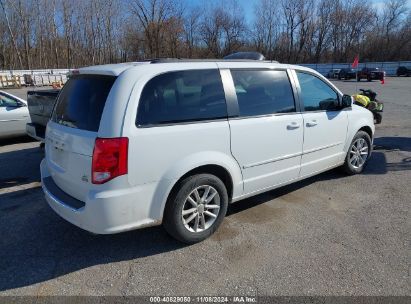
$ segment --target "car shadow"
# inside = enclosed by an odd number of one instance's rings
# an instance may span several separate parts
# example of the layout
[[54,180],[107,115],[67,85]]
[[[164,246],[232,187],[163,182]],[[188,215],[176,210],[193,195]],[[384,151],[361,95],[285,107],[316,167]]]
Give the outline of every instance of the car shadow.
[[[152,227],[111,235],[97,235],[89,233],[63,220],[48,207],[40,187],[28,190],[24,190],[5,195],[10,202],[4,205],[0,203],[0,232],[2,236],[0,243],[0,292],[16,288],[24,287],[54,279],[80,270],[99,265],[132,260],[177,250],[188,246],[177,241],[170,237],[161,226]],[[230,205],[227,216],[249,209],[306,186],[320,180],[326,180],[347,177],[336,169],[297,183],[280,188]]]
[[[162,227],[153,227],[112,235],[95,235],[87,232],[67,222],[61,218],[47,205],[41,188],[40,181],[39,165],[43,157],[43,152],[40,148],[36,147],[0,153],[0,258],[0,291],[8,290],[43,282],[70,273],[96,265],[129,260],[171,251],[181,248],[185,246],[168,236]],[[12,143],[21,143],[25,141],[15,139]]]
[[[112,235],[95,235],[87,232],[63,220],[48,207],[40,186],[29,189],[17,190],[0,195],[0,291],[23,287],[43,282],[93,266],[131,260],[146,257],[178,250],[187,246],[169,237],[162,227],[153,227]],[[254,207],[302,188],[319,181],[344,178],[350,178],[338,170],[332,170],[293,184],[276,189],[230,205],[228,216]],[[1,164],[8,163],[11,169],[6,178],[12,179],[21,175],[20,168],[12,170],[14,166],[18,167],[27,158],[27,154],[32,154],[28,159],[32,162],[24,177],[29,181],[39,181],[38,167],[42,157],[40,153],[34,148],[18,151],[0,153]],[[363,174],[384,174],[391,170],[397,170],[392,164],[388,165],[383,151],[376,150]],[[409,139],[399,138],[381,138],[375,140],[376,145],[385,145],[385,148],[396,147],[403,149],[408,149]]]
[[401,161],[397,162],[387,162],[386,154],[394,151],[401,152],[411,152],[411,138],[407,137],[379,137],[374,139],[374,144],[372,157],[369,161],[367,168],[364,172],[364,174],[384,174],[390,171],[402,171],[411,170],[411,157],[404,157]]
[[[21,186],[40,181],[40,177],[39,166],[40,162],[43,157],[43,151],[38,147],[30,148],[0,153],[0,194],[5,191],[6,188]],[[0,204],[2,196],[0,195]],[[21,144],[21,141],[17,142]]]
[[231,204],[228,209],[227,216],[233,215],[235,214],[254,207],[267,202],[281,197],[288,194],[317,182],[327,180],[338,179],[347,177],[347,175],[337,168],[309,178],[266,192],[260,194]]
[[411,137],[379,137],[374,139],[374,150],[385,150],[389,151],[398,150],[406,152],[411,152]]
[[4,138],[0,139],[0,147],[9,145],[23,143],[36,142],[36,140],[26,135],[23,135],[23,136],[7,138]]

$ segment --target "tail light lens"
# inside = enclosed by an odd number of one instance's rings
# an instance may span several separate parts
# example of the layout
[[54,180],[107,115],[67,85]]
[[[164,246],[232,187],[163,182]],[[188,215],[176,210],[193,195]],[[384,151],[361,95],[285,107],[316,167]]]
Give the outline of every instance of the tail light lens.
[[128,138],[124,137],[119,138],[96,138],[92,160],[92,184],[102,184],[114,178],[128,173]]

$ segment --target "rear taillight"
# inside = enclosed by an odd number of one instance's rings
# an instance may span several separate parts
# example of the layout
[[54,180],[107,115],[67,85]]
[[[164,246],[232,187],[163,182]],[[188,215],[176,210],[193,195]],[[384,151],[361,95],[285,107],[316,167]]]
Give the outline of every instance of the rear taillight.
[[119,138],[96,138],[92,160],[92,184],[102,184],[118,176],[123,175],[128,173],[128,138],[124,137]]

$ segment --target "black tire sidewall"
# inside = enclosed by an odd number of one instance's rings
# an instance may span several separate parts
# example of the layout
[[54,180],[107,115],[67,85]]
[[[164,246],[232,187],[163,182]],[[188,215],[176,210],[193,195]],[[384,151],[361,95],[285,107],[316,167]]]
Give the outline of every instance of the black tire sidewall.
[[[191,244],[199,242],[207,238],[217,230],[224,218],[228,207],[228,197],[227,190],[223,182],[216,176],[209,174],[197,174],[184,179],[177,185],[175,190],[171,194],[168,200],[164,213],[163,225],[168,233],[175,238],[184,243]],[[202,185],[210,185],[216,189],[220,197],[220,211],[217,218],[211,227],[204,231],[195,233],[187,230],[182,222],[181,213],[187,196],[197,187]]]

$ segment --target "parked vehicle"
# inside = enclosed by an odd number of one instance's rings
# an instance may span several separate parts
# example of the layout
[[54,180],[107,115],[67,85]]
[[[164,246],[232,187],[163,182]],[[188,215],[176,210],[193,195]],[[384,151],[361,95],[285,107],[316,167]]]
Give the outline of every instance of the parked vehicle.
[[330,81],[312,69],[264,61],[244,60],[152,60],[154,61],[88,67],[78,70],[63,87],[47,127],[45,157],[41,164],[42,186],[47,200],[52,209],[69,222],[93,233],[109,234],[162,223],[170,235],[183,242],[194,243],[205,239],[217,229],[225,216],[228,204],[308,177],[341,165],[348,174],[361,173],[371,152],[374,129],[373,117],[370,111],[352,104],[352,97],[341,93]]
[[334,69],[330,70],[327,74],[327,78],[331,79],[335,79],[338,78],[338,75],[341,69]]
[[411,76],[411,67],[401,66],[397,68],[396,74],[398,77],[403,76],[407,76],[407,77]]
[[351,79],[355,79],[356,77],[356,71],[354,69],[348,68],[344,68],[340,70],[338,74],[338,78],[339,80],[343,79],[347,80]]
[[354,103],[365,108],[366,108],[372,112],[374,117],[374,123],[376,124],[380,124],[382,120],[382,114],[384,106],[384,104],[376,99],[377,93],[369,89],[360,89],[361,93],[354,95],[353,94],[354,102]]
[[27,97],[28,107],[31,119],[31,122],[26,124],[26,130],[28,135],[44,143],[45,132],[47,124],[51,116],[58,94],[61,91],[53,89],[54,90],[35,90],[27,92]]
[[384,80],[385,76],[385,71],[381,70],[377,68],[370,68],[364,67],[364,68],[357,72],[357,81],[359,81],[362,79],[366,79],[367,81],[378,80]]
[[19,136],[26,135],[26,123],[30,122],[30,119],[26,101],[18,97],[8,93],[4,91],[0,91],[0,138],[15,137]]

